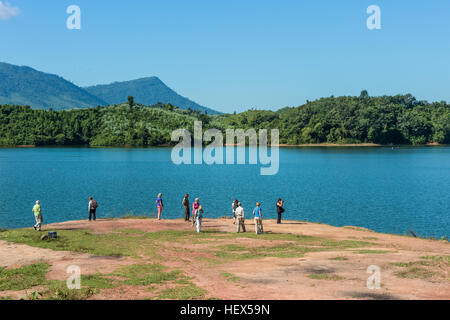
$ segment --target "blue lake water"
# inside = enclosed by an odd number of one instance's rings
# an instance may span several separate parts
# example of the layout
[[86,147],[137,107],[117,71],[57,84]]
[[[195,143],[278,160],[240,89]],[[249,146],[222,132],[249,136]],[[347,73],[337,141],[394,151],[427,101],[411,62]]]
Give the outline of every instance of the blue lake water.
[[285,219],[314,221],[339,226],[349,225],[360,226],[381,232],[404,234],[411,230],[422,236],[450,236],[450,148],[446,147],[397,148],[280,148],[280,166],[278,174],[271,176],[260,176],[260,165],[176,165],[171,162],[171,148],[122,149],[56,148],[0,149],[0,227],[7,228],[27,227],[35,224],[31,209],[37,199],[41,200],[45,223],[87,218],[88,196],[93,195],[99,204],[98,217],[116,217],[129,213],[155,215],[155,199],[158,192],[162,192],[165,206],[163,218],[180,218],[183,214],[181,203],[184,193],[189,193],[192,199],[199,196],[207,217],[219,217],[231,214],[231,202],[235,196],[241,201],[249,217],[256,201],[261,201],[264,218],[276,218],[275,203],[278,197],[285,199]]

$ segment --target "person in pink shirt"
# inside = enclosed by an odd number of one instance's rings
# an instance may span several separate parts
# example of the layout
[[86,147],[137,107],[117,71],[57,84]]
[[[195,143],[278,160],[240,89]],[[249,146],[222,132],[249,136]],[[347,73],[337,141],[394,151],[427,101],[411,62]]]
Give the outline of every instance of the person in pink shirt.
[[[194,217],[196,212],[200,205],[199,200],[199,198],[196,198],[193,204],[192,209],[193,207],[192,216]],[[193,227],[195,223],[195,219],[192,219],[192,225]]]

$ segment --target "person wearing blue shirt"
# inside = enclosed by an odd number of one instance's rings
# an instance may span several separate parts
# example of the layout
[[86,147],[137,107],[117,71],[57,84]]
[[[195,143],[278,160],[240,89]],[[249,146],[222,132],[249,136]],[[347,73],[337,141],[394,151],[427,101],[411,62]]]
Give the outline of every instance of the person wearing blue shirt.
[[253,211],[255,226],[255,230],[256,234],[261,234],[263,233],[262,216],[262,212],[259,201],[258,203],[257,201],[255,209]]
[[157,198],[155,202],[156,202],[158,213],[158,218],[156,219],[161,220],[161,215],[163,208],[163,206],[162,193],[159,193]]

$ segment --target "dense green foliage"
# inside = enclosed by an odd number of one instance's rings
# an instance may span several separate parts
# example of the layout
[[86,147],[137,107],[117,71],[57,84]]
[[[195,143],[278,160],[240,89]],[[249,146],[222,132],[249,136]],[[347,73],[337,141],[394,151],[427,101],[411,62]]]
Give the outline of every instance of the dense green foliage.
[[224,118],[223,123],[227,126],[236,126],[242,128],[280,128],[280,142],[290,144],[333,143],[366,143],[389,144],[424,144],[433,142],[444,143],[450,143],[450,105],[445,102],[428,103],[423,101],[418,101],[409,94],[405,95],[374,97],[367,97],[367,92],[363,91],[360,97],[335,97],[323,98],[306,104],[297,108],[285,108],[276,112],[251,110]]
[[28,105],[35,108],[41,108],[46,109],[50,108],[57,109],[84,108],[94,107],[100,105],[108,105],[105,101],[91,94],[85,90],[58,76],[41,72],[28,67],[17,66],[0,62],[0,104],[11,104]]
[[123,102],[125,97],[130,95],[134,97],[134,101],[146,105],[153,105],[159,103],[170,103],[175,105],[182,109],[200,110],[202,112],[206,111],[210,114],[217,114],[217,112],[213,110],[200,105],[178,94],[161,81],[158,77],[147,77],[129,81],[117,82],[105,85],[98,85],[84,88],[91,94],[105,101],[109,104],[119,104]]
[[170,134],[174,128],[185,127],[191,127],[195,118],[180,110],[178,112],[168,111],[173,106],[158,105],[154,107],[146,107],[135,104],[131,109],[128,103],[116,106],[56,111],[35,110],[25,106],[0,106],[0,145],[80,145],[103,146],[122,146],[126,145],[135,146],[160,145],[170,143]]
[[223,131],[228,128],[256,129],[280,129],[280,142],[289,144],[336,143],[423,144],[433,142],[445,144],[450,143],[450,105],[444,102],[429,103],[417,100],[410,95],[370,97],[363,92],[360,97],[330,97],[317,100],[296,108],[285,108],[275,111],[250,110],[242,113],[229,115],[210,115],[190,110],[182,110],[170,104],[158,104],[148,107],[135,102],[106,107],[57,111],[36,110],[26,106],[13,106],[5,105],[0,107],[0,145],[79,145],[102,146],[150,146],[171,144],[170,137],[172,131],[179,128],[185,128],[192,132],[194,120],[203,120],[203,129],[216,128]]

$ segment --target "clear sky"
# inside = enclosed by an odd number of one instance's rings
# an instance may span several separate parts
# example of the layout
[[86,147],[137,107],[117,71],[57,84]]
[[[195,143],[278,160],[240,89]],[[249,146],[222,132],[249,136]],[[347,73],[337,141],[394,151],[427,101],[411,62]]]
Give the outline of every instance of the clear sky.
[[[323,96],[358,95],[362,89],[367,89],[370,95],[411,93],[418,98],[431,101],[450,100],[450,0],[421,1],[413,0],[291,0],[130,0],[126,1],[86,0],[7,0],[0,3],[0,61],[21,65],[27,65],[39,70],[60,75],[78,85],[84,86],[132,79],[149,76],[157,76],[175,91],[201,104],[223,112],[241,111],[251,108],[277,109],[286,106],[297,106]],[[67,7],[74,4],[81,8],[81,30],[70,30],[66,28]],[[366,25],[368,5],[377,4],[381,10],[381,30],[369,30]]]

